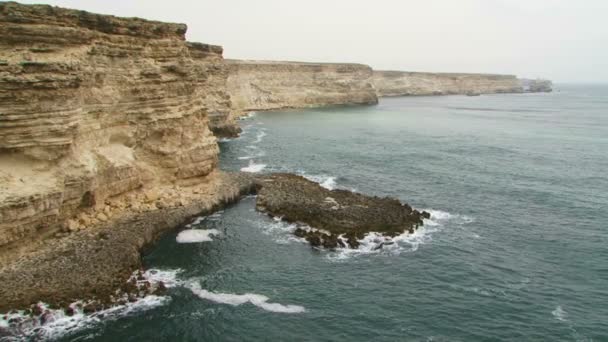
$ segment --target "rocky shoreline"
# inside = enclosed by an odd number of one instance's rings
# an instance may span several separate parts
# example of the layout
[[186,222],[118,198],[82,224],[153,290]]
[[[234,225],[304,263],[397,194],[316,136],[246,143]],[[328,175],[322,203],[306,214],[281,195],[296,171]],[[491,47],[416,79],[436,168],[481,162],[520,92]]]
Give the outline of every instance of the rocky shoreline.
[[[394,199],[372,197],[341,190],[330,191],[300,177],[286,174],[254,176],[219,171],[217,138],[238,136],[240,130],[235,117],[247,111],[353,104],[376,104],[378,95],[409,92],[416,78],[406,73],[390,77],[382,75],[384,94],[374,82],[374,71],[367,65],[255,61],[225,61],[222,47],[186,41],[186,25],[117,17],[42,5],[24,5],[13,2],[0,2],[0,127],[0,312],[22,308],[38,315],[40,301],[70,310],[69,304],[78,300],[91,300],[93,312],[132,295],[144,295],[160,289],[131,282],[134,271],[141,269],[141,252],[164,233],[182,225],[195,216],[208,214],[246,195],[259,190],[258,209],[291,222],[303,222],[316,229],[299,229],[294,233],[315,246],[329,248],[345,247],[358,248],[357,240],[372,231],[392,236],[416,230],[428,215]],[[431,75],[423,90],[438,94],[466,91],[470,87],[475,93],[521,91],[514,76],[462,74],[456,83]],[[550,91],[550,82],[530,84],[531,91]]]
[[142,270],[141,254],[165,233],[182,226],[196,216],[207,215],[250,194],[257,193],[256,209],[289,222],[297,222],[313,229],[297,228],[294,234],[307,240],[313,247],[336,248],[359,248],[359,241],[367,234],[373,232],[389,237],[413,232],[423,224],[423,218],[429,218],[430,214],[415,210],[395,199],[368,196],[345,190],[329,190],[301,176],[290,174],[253,175],[244,173],[230,173],[218,172],[210,175],[207,184],[180,189],[181,193],[192,194],[170,204],[159,199],[148,209],[141,209],[134,203],[116,212],[108,219],[82,229],[59,235],[55,238],[42,241],[27,251],[0,254],[2,265],[0,269],[0,312],[23,308],[32,315],[42,315],[38,302],[42,302],[65,310],[67,315],[74,310],[71,303],[86,301],[84,312],[94,312],[163,290],[163,283],[152,285],[146,282],[137,282]]
[[97,309],[113,304],[113,298],[117,298],[116,290],[139,293],[140,289],[129,286],[128,281],[135,270],[141,269],[141,254],[144,249],[154,243],[161,235],[186,223],[194,217],[209,214],[255,191],[253,179],[250,175],[239,173],[218,173],[211,176],[208,183],[185,191],[199,192],[186,203],[142,212],[129,209],[112,219],[62,237],[47,240],[27,252],[8,254],[3,255],[0,273],[0,313],[15,309],[28,309],[33,304],[43,302],[67,309],[69,304],[81,300],[96,300],[98,304]]

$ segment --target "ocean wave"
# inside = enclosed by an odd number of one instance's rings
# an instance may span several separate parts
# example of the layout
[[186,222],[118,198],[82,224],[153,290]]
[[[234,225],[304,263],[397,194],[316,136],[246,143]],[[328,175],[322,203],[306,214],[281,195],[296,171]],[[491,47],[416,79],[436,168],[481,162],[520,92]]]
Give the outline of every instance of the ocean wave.
[[[364,238],[359,240],[359,248],[355,249],[345,247],[327,251],[327,258],[331,260],[344,260],[354,256],[375,254],[392,255],[397,255],[403,252],[414,252],[418,250],[420,246],[431,242],[434,234],[442,230],[447,226],[452,225],[465,225],[474,221],[474,218],[464,215],[450,213],[445,211],[430,209],[424,209],[431,214],[431,219],[424,219],[424,225],[422,226],[413,233],[405,232],[403,234],[393,237],[388,237],[376,232],[369,232]],[[281,217],[273,217],[274,221],[269,223],[266,219],[255,219],[254,224],[258,226],[265,235],[269,235],[276,243],[284,244],[294,242],[306,242],[305,239],[297,237],[293,234],[296,228],[301,228],[307,230],[316,229],[305,225],[289,223],[281,220]],[[338,237],[348,246],[346,239],[342,236]]]
[[404,232],[403,234],[393,237],[388,237],[376,232],[369,232],[363,239],[359,240],[360,245],[358,249],[344,248],[339,248],[327,254],[327,258],[331,260],[343,260],[362,255],[378,254],[387,255],[398,255],[403,252],[414,252],[418,250],[421,245],[431,242],[434,234],[440,231],[448,224],[453,224],[462,225],[475,221],[472,217],[431,209],[424,209],[431,214],[431,219],[424,219],[424,225],[417,229],[414,233]]
[[67,315],[64,310],[58,310],[50,309],[46,304],[42,303],[38,304],[43,311],[44,321],[37,317],[32,317],[21,312],[6,315],[0,318],[0,327],[4,327],[9,333],[15,335],[6,339],[8,341],[54,340],[74,333],[86,329],[92,328],[96,325],[108,320],[115,320],[127,316],[136,314],[164,305],[170,301],[170,297],[152,295],[148,295],[132,303],[128,303],[90,314],[85,314],[82,309],[78,308],[77,303],[71,304],[74,311],[71,316]]
[[177,235],[176,240],[179,243],[191,243],[208,242],[213,241],[210,235],[219,235],[219,231],[215,229],[211,229],[207,230],[203,229],[187,229],[182,231]]
[[245,115],[244,115],[239,118],[240,120],[244,120],[252,118],[256,116],[257,114],[258,113],[254,111],[250,111],[252,112],[249,112]]
[[567,321],[567,312],[563,310],[562,306],[560,305],[558,305],[555,310],[554,310],[551,312],[554,318],[560,321]]
[[185,228],[190,228],[193,226],[199,225],[202,222],[207,220],[210,221],[216,221],[220,219],[224,212],[223,210],[220,210],[210,215],[204,216],[199,216],[194,219],[195,220],[190,223],[185,225]]
[[311,175],[307,174],[303,171],[299,171],[296,173],[307,179],[317,183],[323,187],[329,190],[333,190],[336,189],[337,183],[336,184],[337,177],[325,175]]
[[263,138],[268,134],[264,131],[266,130],[261,130],[256,136],[256,138],[253,143],[256,144],[262,142]]
[[[287,244],[291,242],[306,242],[303,238],[299,238],[292,233],[300,226],[293,223],[282,221],[280,217],[273,217],[273,222],[269,222],[265,217],[262,219],[257,219],[250,221],[253,225],[258,227],[263,234],[268,236],[275,242],[279,244]],[[265,216],[267,216],[264,214],[259,214]]]
[[249,165],[240,169],[244,172],[256,173],[262,171],[266,166],[266,164],[256,164],[253,160],[249,160]]
[[303,306],[295,305],[285,305],[277,303],[270,303],[269,298],[263,295],[250,293],[240,294],[221,293],[213,292],[201,288],[201,286],[196,282],[192,282],[186,285],[192,292],[200,298],[208,300],[217,303],[225,304],[234,306],[238,306],[243,304],[250,303],[267,311],[279,313],[302,313],[306,311]]
[[266,154],[264,151],[260,150],[258,152],[254,153],[244,156],[239,157],[236,159],[243,160],[248,160],[257,158],[265,156]]
[[[83,330],[92,328],[104,321],[111,321],[124,317],[139,314],[166,304],[172,300],[169,296],[148,295],[133,302],[128,301],[122,305],[116,305],[109,308],[91,313],[85,313],[83,308],[88,302],[78,301],[68,305],[73,311],[70,316],[62,309],[52,309],[45,303],[37,303],[43,314],[39,316],[32,316],[24,311],[14,312],[0,316],[0,330],[4,330],[9,336],[3,336],[3,341],[28,341],[35,340],[40,341],[55,340]],[[154,286],[162,281],[166,288],[174,287],[178,283],[177,276],[182,270],[159,270],[151,269],[143,273],[143,280],[138,280],[137,283],[148,282]],[[133,277],[137,277],[135,272]]]
[[457,214],[452,214],[446,211],[436,210],[431,208],[421,209],[431,214],[431,219],[424,219],[424,226],[438,226],[443,225],[448,222],[452,223],[450,224],[463,225],[468,224],[474,222],[474,218],[470,216]]

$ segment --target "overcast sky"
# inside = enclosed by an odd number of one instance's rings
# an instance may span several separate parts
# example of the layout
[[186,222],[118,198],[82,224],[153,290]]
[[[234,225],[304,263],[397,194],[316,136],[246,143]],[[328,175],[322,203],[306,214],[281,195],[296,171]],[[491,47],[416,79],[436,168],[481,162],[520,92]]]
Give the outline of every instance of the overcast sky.
[[225,58],[365,63],[377,69],[389,69],[415,71],[474,72],[507,73],[530,78],[541,77],[560,82],[608,82],[608,0],[359,0],[124,0],[26,0],[21,3],[44,3],[102,13],[184,23],[188,24],[187,40],[223,45]]

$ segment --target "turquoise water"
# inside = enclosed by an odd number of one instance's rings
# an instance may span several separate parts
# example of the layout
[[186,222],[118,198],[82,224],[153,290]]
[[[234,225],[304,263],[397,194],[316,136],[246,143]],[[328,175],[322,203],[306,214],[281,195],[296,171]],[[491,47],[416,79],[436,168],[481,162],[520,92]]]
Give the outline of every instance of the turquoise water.
[[371,194],[394,196],[434,215],[415,236],[401,238],[393,248],[376,251],[318,251],[292,237],[289,226],[254,211],[255,199],[251,197],[195,224],[194,228],[218,230],[210,242],[176,243],[177,232],[164,238],[144,259],[148,268],[169,272],[160,274],[170,283],[169,298],[161,303],[63,337],[67,339],[109,341],[336,341],[490,341],[495,340],[608,341],[608,119],[608,86],[557,86],[560,91],[549,94],[384,98],[378,106],[336,108],[258,113],[242,121],[243,137],[220,143],[222,169],[266,172],[287,171],[300,173],[329,187],[345,188]]

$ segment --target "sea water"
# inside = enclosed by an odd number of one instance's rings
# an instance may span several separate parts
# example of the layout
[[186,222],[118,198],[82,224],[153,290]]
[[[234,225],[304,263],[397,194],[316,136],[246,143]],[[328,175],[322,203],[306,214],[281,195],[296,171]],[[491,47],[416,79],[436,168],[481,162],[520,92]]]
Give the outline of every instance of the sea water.
[[182,231],[169,234],[145,257],[145,266],[170,284],[167,295],[144,309],[127,311],[123,316],[104,319],[54,336],[64,340],[117,341],[523,341],[608,341],[608,86],[557,86],[555,93],[501,95],[385,98],[376,106],[281,111],[256,113],[241,122],[244,132],[240,138],[220,142],[222,169],[257,173],[293,171],[332,189],[342,188],[379,196],[393,196],[433,215],[417,233],[397,238],[394,244],[375,250],[375,236],[369,236],[359,250],[316,250],[291,234],[296,227],[254,211],[255,197],[251,196],[213,216],[200,218]]

